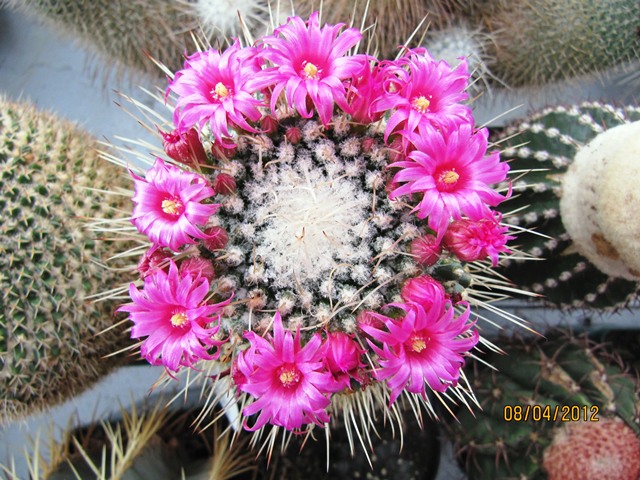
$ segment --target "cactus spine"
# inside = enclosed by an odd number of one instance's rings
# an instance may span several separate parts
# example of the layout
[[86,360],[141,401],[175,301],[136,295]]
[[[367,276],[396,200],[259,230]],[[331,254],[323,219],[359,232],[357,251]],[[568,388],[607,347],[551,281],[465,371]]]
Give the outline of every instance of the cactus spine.
[[[627,373],[615,357],[608,356],[600,346],[556,332],[550,332],[546,338],[501,340],[500,344],[507,355],[493,353],[482,359],[498,369],[493,370],[477,363],[474,387],[484,411],[474,414],[462,408],[458,418],[461,423],[451,422],[450,429],[460,454],[459,460],[471,478],[516,478],[545,479],[545,469],[550,479],[567,478],[637,478],[640,473],[639,401],[637,379]],[[597,465],[609,461],[609,477],[598,477]],[[572,437],[572,454],[567,456],[566,436]],[[569,476],[555,476],[559,469]]]
[[[629,263],[639,246],[637,236],[633,235],[634,223],[620,218],[638,207],[637,197],[629,193],[637,170],[632,163],[626,164],[638,142],[638,135],[622,143],[603,130],[613,129],[624,133],[637,128],[640,112],[638,107],[617,108],[596,103],[586,103],[578,106],[547,109],[507,128],[495,139],[505,147],[504,158],[509,159],[515,175],[522,176],[513,183],[514,197],[505,208],[518,213],[505,216],[505,221],[534,232],[522,232],[518,237],[519,248],[527,254],[547,261],[535,262],[507,261],[502,272],[520,287],[544,295],[547,302],[562,307],[614,308],[625,304],[637,294],[639,276],[632,273],[634,263]],[[620,130],[612,127],[630,125]],[[627,262],[626,270],[620,265]]]
[[87,217],[110,218],[113,208],[125,203],[90,188],[100,189],[113,188],[120,175],[116,168],[98,158],[97,141],[75,126],[25,104],[13,103],[0,97],[0,207],[2,211],[0,251],[0,282],[3,293],[0,298],[0,422],[38,410],[76,394],[111,369],[119,360],[101,358],[116,350],[124,335],[116,331],[96,337],[98,333],[113,324],[112,305],[108,302],[91,303],[90,296],[109,289],[120,281],[116,274],[96,264],[95,259],[110,255],[104,244],[84,228]]

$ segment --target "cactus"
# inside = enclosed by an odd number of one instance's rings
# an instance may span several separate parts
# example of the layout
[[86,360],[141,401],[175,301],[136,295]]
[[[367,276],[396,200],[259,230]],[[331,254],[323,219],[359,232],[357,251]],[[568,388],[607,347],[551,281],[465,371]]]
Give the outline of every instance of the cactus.
[[91,303],[90,296],[109,289],[118,281],[116,273],[96,264],[95,259],[109,254],[104,244],[85,229],[85,218],[109,218],[125,196],[114,199],[99,191],[118,182],[121,175],[112,164],[100,161],[97,151],[97,141],[74,125],[25,104],[16,103],[0,98],[0,175],[2,220],[0,248],[0,281],[3,293],[0,300],[0,421],[36,411],[76,394],[108,371],[118,362],[117,358],[103,359],[122,343],[122,331],[95,336],[113,324],[112,304],[108,302]]
[[549,82],[565,80],[579,75],[597,73],[640,57],[640,38],[637,33],[640,22],[640,3],[636,0],[587,1],[583,0],[531,0],[505,1],[498,0],[478,5],[474,16],[493,38],[488,55],[497,59],[493,70],[496,76],[511,87],[544,85]]
[[111,2],[90,0],[72,1],[28,0],[8,0],[7,6],[30,14],[67,34],[73,35],[82,47],[90,46],[93,51],[101,55],[101,61],[95,65],[105,64],[112,67],[119,74],[124,73],[127,69],[148,74],[156,79],[164,74],[150,57],[161,60],[173,69],[181,68],[184,51],[193,51],[196,47],[190,32],[198,33],[202,28],[211,42],[224,40],[225,35],[236,36],[241,34],[240,14],[248,28],[256,29],[268,20],[268,13],[261,1],[245,2],[230,8],[224,2],[207,0],[187,1],[141,0]]
[[[98,480],[173,480],[180,478],[187,480],[229,480],[256,469],[253,455],[247,448],[247,439],[236,440],[229,430],[221,433],[217,427],[205,432],[194,432],[191,423],[195,417],[195,411],[183,411],[171,412],[165,408],[156,407],[141,411],[134,405],[129,412],[123,410],[120,419],[111,421],[104,420],[84,427],[65,431],[61,441],[50,438],[48,455],[44,455],[39,436],[34,452],[26,457],[32,480],[80,480],[91,478]],[[4,467],[8,480],[19,480],[23,478],[17,468]]]
[[[640,473],[640,444],[638,384],[637,378],[628,374],[618,359],[584,338],[579,339],[559,332],[550,332],[547,337],[502,339],[500,343],[506,354],[491,353],[475,365],[474,388],[484,410],[474,415],[463,409],[458,417],[459,423],[450,422],[449,430],[455,442],[459,461],[472,480],[478,478],[525,478],[533,480],[545,478],[554,479],[595,478],[636,479]],[[607,469],[605,477],[600,469],[604,463]],[[567,439],[571,439],[571,454],[567,448]],[[498,371],[486,367],[485,361]],[[558,471],[564,472],[565,476],[558,476]]]
[[517,177],[513,184],[514,198],[504,206],[505,213],[516,212],[506,216],[504,221],[535,232],[522,232],[518,237],[519,248],[528,255],[547,260],[538,262],[506,260],[502,272],[521,288],[542,294],[549,303],[562,307],[615,308],[624,305],[636,295],[639,278],[638,236],[634,233],[635,223],[628,221],[626,215],[638,207],[638,198],[634,191],[637,169],[628,159],[638,154],[640,108],[632,107],[621,109],[596,103],[585,103],[571,108],[559,107],[545,110],[507,128],[495,140],[505,147],[504,153]]

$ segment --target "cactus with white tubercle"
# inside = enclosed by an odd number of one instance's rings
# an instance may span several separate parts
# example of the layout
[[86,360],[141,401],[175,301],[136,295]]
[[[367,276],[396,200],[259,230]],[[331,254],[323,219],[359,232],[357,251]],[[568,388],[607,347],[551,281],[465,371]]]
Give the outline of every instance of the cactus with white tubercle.
[[576,106],[550,108],[515,123],[499,134],[494,140],[499,142],[513,170],[513,185],[514,197],[504,209],[506,222],[524,230],[518,237],[519,249],[526,255],[545,260],[538,262],[507,260],[502,271],[520,287],[544,296],[549,303],[565,308],[616,308],[624,305],[636,296],[639,278],[636,253],[639,247],[634,223],[627,220],[629,213],[638,210],[638,199],[633,188],[640,174],[633,160],[638,152],[640,108],[632,106],[621,108],[595,103],[584,103]]

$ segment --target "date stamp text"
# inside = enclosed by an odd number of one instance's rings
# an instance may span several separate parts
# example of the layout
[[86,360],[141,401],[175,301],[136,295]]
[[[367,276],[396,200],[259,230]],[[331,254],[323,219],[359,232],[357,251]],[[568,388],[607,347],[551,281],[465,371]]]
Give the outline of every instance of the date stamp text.
[[598,422],[599,406],[557,405],[553,406],[545,405],[505,405],[503,409],[503,419],[507,422],[525,422],[529,421],[540,422],[544,421],[551,422],[561,421],[562,422],[576,422],[580,421],[591,422]]

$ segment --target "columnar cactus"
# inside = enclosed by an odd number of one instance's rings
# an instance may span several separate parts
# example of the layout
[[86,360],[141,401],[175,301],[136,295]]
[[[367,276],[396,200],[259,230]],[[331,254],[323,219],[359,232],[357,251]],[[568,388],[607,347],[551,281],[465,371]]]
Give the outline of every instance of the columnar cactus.
[[92,295],[111,289],[118,283],[118,275],[96,263],[110,254],[106,246],[84,227],[89,218],[110,218],[114,207],[121,207],[124,196],[112,197],[99,191],[116,186],[122,175],[114,166],[98,157],[96,140],[74,125],[25,104],[14,103],[0,97],[0,176],[2,217],[0,232],[0,283],[3,293],[0,297],[0,421],[41,409],[76,394],[112,368],[118,360],[102,358],[117,350],[122,341],[120,331],[97,336],[99,332],[113,325],[113,304],[109,302],[92,303]]
[[549,108],[507,128],[495,140],[501,144],[514,172],[513,198],[504,209],[504,220],[518,228],[529,229],[518,236],[519,249],[527,255],[546,260],[538,262],[505,261],[504,273],[520,287],[543,295],[548,302],[563,307],[611,308],[623,305],[635,296],[640,278],[639,247],[636,223],[628,221],[628,215],[640,206],[635,186],[640,176],[635,160],[639,153],[640,107],[617,108],[596,103],[586,103],[578,106]]
[[458,416],[459,423],[451,421],[449,429],[455,441],[460,463],[472,479],[526,478],[532,480],[546,478],[552,480],[594,478],[621,479],[637,479],[640,474],[640,457],[638,380],[627,372],[616,358],[605,353],[601,346],[557,332],[550,332],[547,336],[550,340],[541,337],[529,338],[501,339],[500,345],[507,355],[493,353],[482,359],[495,367],[497,371],[477,362],[475,366],[474,388],[484,411],[473,414],[463,409]]

